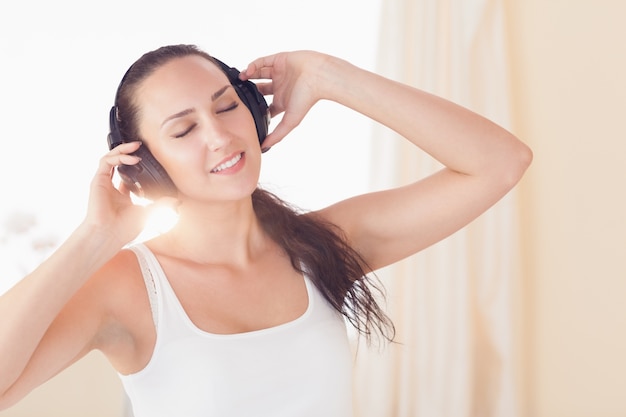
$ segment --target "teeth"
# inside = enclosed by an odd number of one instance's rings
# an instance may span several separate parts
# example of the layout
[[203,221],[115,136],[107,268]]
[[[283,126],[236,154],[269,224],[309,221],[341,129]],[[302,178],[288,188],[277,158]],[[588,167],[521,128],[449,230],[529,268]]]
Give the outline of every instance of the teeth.
[[218,172],[231,167],[235,165],[241,158],[243,156],[240,154],[238,154],[230,160],[223,163],[218,166],[211,171],[212,172]]

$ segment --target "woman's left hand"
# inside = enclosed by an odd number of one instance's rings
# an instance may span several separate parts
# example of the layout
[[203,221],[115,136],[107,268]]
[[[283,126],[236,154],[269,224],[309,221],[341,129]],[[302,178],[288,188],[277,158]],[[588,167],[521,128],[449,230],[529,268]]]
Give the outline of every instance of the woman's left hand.
[[280,53],[256,59],[239,75],[242,80],[257,79],[271,80],[267,82],[259,82],[257,86],[263,95],[273,95],[273,100],[269,107],[271,116],[274,117],[284,112],[281,122],[277,125],[264,141],[264,148],[268,148],[279,142],[292,130],[300,124],[306,114],[315,103],[323,97],[320,84],[320,75],[324,73],[323,67],[332,57],[320,53],[309,51],[297,51]]

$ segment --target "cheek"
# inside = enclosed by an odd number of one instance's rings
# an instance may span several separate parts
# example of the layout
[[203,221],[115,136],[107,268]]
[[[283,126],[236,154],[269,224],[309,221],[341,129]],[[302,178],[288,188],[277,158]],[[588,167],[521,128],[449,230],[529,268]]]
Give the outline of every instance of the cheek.
[[183,146],[174,146],[159,149],[155,157],[160,161],[162,161],[161,164],[172,178],[182,175],[189,175],[190,171],[203,167],[204,153],[198,146],[192,146],[192,143],[187,143]]

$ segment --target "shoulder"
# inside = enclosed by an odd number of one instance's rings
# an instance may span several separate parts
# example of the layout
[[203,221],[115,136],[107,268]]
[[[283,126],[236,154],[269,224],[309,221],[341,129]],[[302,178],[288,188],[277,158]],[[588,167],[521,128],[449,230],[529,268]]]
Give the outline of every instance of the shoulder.
[[122,249],[102,267],[90,280],[88,284],[98,288],[102,296],[110,295],[121,296],[129,296],[133,293],[132,289],[142,282],[141,276],[141,272],[136,255],[129,249]]
[[90,283],[96,290],[104,305],[105,313],[113,320],[124,323],[131,319],[145,307],[149,308],[149,304],[142,303],[148,299],[141,269],[136,255],[131,249],[122,249],[112,258],[95,274]]
[[97,300],[90,296],[94,302],[100,304],[102,316],[102,323],[97,342],[95,347],[103,352],[119,372],[126,373],[140,366],[136,363],[145,361],[143,353],[151,344],[155,337],[155,330],[153,324],[149,301],[140,266],[136,255],[129,248],[120,251],[97,272],[88,284],[91,288],[90,293],[96,294]]

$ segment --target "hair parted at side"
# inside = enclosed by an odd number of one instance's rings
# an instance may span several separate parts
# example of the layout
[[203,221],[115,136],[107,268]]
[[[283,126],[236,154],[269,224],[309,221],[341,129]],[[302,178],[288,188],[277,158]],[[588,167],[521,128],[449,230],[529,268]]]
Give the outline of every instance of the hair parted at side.
[[[374,275],[366,273],[369,269],[360,254],[350,246],[337,226],[326,221],[313,213],[305,213],[291,206],[270,192],[257,187],[252,196],[254,210],[264,230],[288,255],[294,269],[307,275],[331,305],[347,319],[369,343],[377,335],[391,342],[395,335],[395,329],[392,322],[379,305],[376,297],[383,295],[382,287]],[[135,100],[136,91],[142,82],[156,70],[173,59],[193,55],[201,56],[219,66],[211,56],[194,45],[172,45],[162,47],[141,56],[128,70],[119,85],[115,100],[119,130],[122,137],[141,140],[138,128],[139,109]]]

